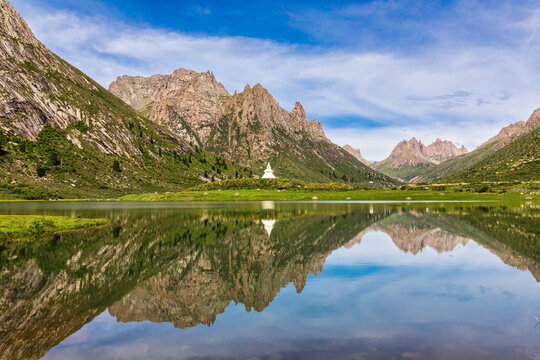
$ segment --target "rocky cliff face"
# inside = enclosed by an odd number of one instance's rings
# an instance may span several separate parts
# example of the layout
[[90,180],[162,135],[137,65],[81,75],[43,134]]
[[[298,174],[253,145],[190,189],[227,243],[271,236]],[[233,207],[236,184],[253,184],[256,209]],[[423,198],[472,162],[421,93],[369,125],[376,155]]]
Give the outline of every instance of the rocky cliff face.
[[387,183],[391,180],[361,164],[353,157],[326,137],[320,122],[315,119],[309,121],[301,104],[297,102],[290,112],[282,108],[269,92],[259,84],[252,87],[248,85],[239,93],[229,94],[210,72],[200,73],[180,68],[171,75],[155,75],[147,78],[139,77],[121,76],[109,86],[109,90],[128,104],[154,121],[165,126],[176,134],[197,145],[253,169],[255,174],[260,176],[267,162],[271,162],[274,170],[278,177],[289,177],[317,181],[327,181],[333,179],[352,181],[371,181]]
[[83,134],[72,130],[69,135],[75,145],[80,146],[81,142],[87,143],[105,153],[121,155],[130,158],[140,153],[133,136],[124,123],[126,116],[120,116],[112,106],[108,109],[99,108],[103,101],[93,101],[95,97],[99,97],[103,90],[98,84],[58,57],[37,40],[23,19],[6,0],[0,0],[0,127],[3,133],[21,136],[35,141],[43,128],[47,126],[63,129],[80,121],[88,125],[92,124],[92,131]]
[[218,82],[210,72],[202,73],[184,69],[178,69],[171,75],[155,75],[148,78],[124,76],[120,77],[109,86],[109,91],[119,97],[134,108],[144,113],[151,119],[155,120],[164,125],[185,139],[201,146],[205,144],[213,126],[219,119],[223,111],[223,101],[230,96],[222,84]]
[[212,72],[198,73],[192,70],[178,69],[171,75],[155,75],[147,78],[139,77],[122,76],[109,85],[109,91],[122,99],[137,110],[146,112],[149,118],[166,125],[175,132],[202,146],[209,146],[208,140],[212,130],[224,116],[232,116],[236,121],[240,129],[246,131],[249,124],[259,123],[262,132],[254,135],[262,135],[272,140],[272,129],[278,127],[293,136],[308,136],[315,139],[329,142],[322,129],[322,125],[315,119],[309,122],[301,105],[297,102],[291,113],[280,107],[270,93],[259,84],[252,88],[247,84],[242,93],[236,93],[231,96],[221,83],[217,82]]
[[351,146],[347,144],[348,145],[343,146],[343,149],[353,156],[358,160],[364,164],[368,166],[371,166],[371,164],[368,160],[363,157],[360,151],[360,149],[356,149]]

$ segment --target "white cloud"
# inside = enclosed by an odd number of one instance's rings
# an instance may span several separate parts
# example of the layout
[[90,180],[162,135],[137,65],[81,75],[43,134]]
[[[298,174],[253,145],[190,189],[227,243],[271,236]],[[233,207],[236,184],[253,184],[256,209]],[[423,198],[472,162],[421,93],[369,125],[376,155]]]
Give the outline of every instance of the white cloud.
[[[533,20],[538,18],[538,12],[531,12],[530,17],[515,24],[500,24],[523,30],[523,37],[506,46],[493,45],[462,47],[447,46],[442,42],[413,54],[345,50],[335,51],[324,48],[291,45],[266,40],[238,37],[202,37],[148,27],[137,27],[104,18],[86,17],[71,13],[38,8],[15,2],[38,38],[54,51],[106,86],[118,75],[150,75],[156,73],[169,73],[180,67],[202,71],[211,70],[230,91],[241,90],[246,83],[262,83],[285,108],[291,109],[295,101],[301,101],[307,112],[321,120],[330,138],[341,145],[348,143],[359,148],[372,161],[386,157],[398,140],[415,136],[428,143],[438,136],[474,148],[509,123],[526,119],[533,109],[540,106],[540,78],[538,28]],[[342,117],[368,118],[381,126],[374,129],[361,122],[346,129],[325,125],[325,119]]]

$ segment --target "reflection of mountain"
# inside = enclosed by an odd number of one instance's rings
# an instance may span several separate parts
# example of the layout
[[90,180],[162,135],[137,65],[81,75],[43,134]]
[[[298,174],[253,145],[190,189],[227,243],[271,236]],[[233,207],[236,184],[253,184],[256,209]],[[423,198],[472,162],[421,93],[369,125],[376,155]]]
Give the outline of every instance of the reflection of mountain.
[[[346,209],[311,209],[298,210],[216,209],[121,211],[111,212],[112,222],[107,227],[40,241],[25,248],[6,249],[0,253],[0,281],[2,288],[0,295],[0,359],[25,359],[40,358],[52,347],[79,329],[112,304],[111,312],[118,312],[118,319],[164,321],[174,321],[178,327],[212,323],[216,317],[232,301],[241,302],[249,309],[262,310],[272,301],[282,287],[293,281],[299,292],[304,287],[308,273],[321,271],[325,257],[363,228],[385,216],[388,212],[383,209],[372,215],[360,209],[349,213]],[[270,238],[259,219],[278,219]]]
[[493,207],[488,209],[479,207],[473,214],[469,209],[457,208],[451,211],[432,209],[432,214],[412,211],[393,214],[365,229],[344,246],[350,247],[360,243],[364,235],[373,229],[386,233],[400,250],[414,254],[421,252],[424,248],[429,247],[440,253],[454,250],[459,245],[466,245],[469,239],[473,239],[501,259],[505,264],[516,267],[522,270],[529,270],[536,279],[540,283],[540,247],[538,243],[535,221],[538,217],[538,211],[533,209],[518,209],[506,208],[502,211],[495,211]]
[[[0,284],[0,359],[38,358],[106,309],[120,321],[137,321],[172,322],[178,329],[201,324],[212,324],[231,302],[242,303],[247,310],[261,311],[272,302],[282,288],[292,282],[298,292],[304,288],[308,275],[320,273],[326,258],[335,249],[361,241],[362,235],[371,230],[385,231],[400,249],[416,254],[428,245],[439,252],[449,251],[471,238],[486,246],[508,264],[530,270],[540,281],[539,252],[534,224],[539,212],[533,209],[517,210],[502,207],[482,208],[430,208],[430,212],[392,207],[374,207],[371,215],[368,208],[346,205],[291,207],[282,204],[273,209],[167,209],[110,211],[111,224],[107,227],[40,241],[23,249],[7,249],[0,253]],[[276,219],[270,236],[261,220]]]
[[159,322],[168,321],[181,328],[204,324],[211,324],[231,301],[244,304],[247,311],[253,310],[260,311],[264,310],[284,286],[292,282],[299,293],[304,288],[308,275],[320,273],[326,258],[333,250],[341,246],[352,236],[364,227],[386,215],[384,211],[371,215],[362,210],[335,216],[320,215],[277,221],[269,238],[263,224],[255,222],[233,233],[225,235],[221,241],[212,243],[197,251],[192,264],[181,261],[172,265],[166,272],[142,284],[129,294],[109,308],[109,312],[120,321],[134,321],[149,320]]
[[405,252],[410,252],[415,255],[422,251],[425,247],[429,247],[440,253],[454,250],[459,245],[466,245],[469,239],[455,234],[447,230],[441,228],[438,224],[438,217],[418,212],[407,212],[392,215],[364,230],[362,234],[356,237],[348,243],[348,246],[361,242],[363,235],[372,230],[377,230],[386,233],[393,241],[397,248]]

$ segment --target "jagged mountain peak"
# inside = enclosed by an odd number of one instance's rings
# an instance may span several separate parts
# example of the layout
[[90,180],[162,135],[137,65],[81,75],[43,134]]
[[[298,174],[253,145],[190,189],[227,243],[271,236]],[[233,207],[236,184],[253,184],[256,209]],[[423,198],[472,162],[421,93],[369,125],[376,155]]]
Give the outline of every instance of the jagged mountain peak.
[[[384,173],[396,176],[401,175],[406,180],[414,176],[417,169],[423,168],[435,165],[457,156],[467,153],[467,149],[463,146],[459,148],[452,142],[438,138],[431,144],[426,146],[419,140],[414,137],[409,140],[403,140],[395,146],[388,158],[380,162],[373,164],[374,168]],[[412,170],[404,172],[398,170],[409,168]]]

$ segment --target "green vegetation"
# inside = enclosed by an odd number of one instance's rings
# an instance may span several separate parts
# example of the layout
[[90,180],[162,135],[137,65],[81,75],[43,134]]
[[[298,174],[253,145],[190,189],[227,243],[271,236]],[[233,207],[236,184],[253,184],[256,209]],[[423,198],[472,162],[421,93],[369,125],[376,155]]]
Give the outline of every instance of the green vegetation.
[[407,189],[397,190],[386,189],[374,190],[334,190],[298,189],[294,190],[270,189],[203,190],[188,190],[180,192],[136,194],[123,196],[119,200],[128,201],[265,201],[269,200],[276,201],[312,201],[314,196],[321,201],[343,201],[347,200],[358,201],[453,201],[459,200],[466,201],[470,200],[489,201],[503,201],[510,200],[523,201],[530,197],[532,201],[540,201],[540,192],[533,192],[521,193],[516,191],[502,192],[487,192],[482,189],[478,192],[472,191],[462,191],[448,190],[443,192],[434,190],[423,190],[417,187]]
[[31,238],[49,233],[56,233],[97,226],[103,225],[109,222],[107,219],[96,219],[56,216],[19,215],[0,215],[0,244],[4,244],[11,241]]
[[475,163],[475,165],[445,179],[445,181],[452,182],[517,182],[538,181],[540,178],[540,127],[539,127],[518,138],[509,144],[494,153]]
[[351,184],[373,182],[379,184],[391,185],[398,182],[370,168],[360,162],[339,146],[320,140],[316,140],[298,133],[300,141],[278,127],[272,129],[273,144],[270,149],[261,150],[254,142],[249,135],[257,130],[260,123],[254,114],[251,124],[253,128],[241,129],[236,118],[241,114],[230,113],[222,118],[211,130],[207,143],[209,145],[208,150],[218,154],[227,154],[239,164],[243,164],[255,174],[262,174],[268,162],[270,162],[275,173],[280,178],[291,178],[315,182],[342,182]]
[[[20,83],[21,90],[7,87],[6,91],[17,91],[25,97],[24,106],[17,107],[0,120],[3,126],[0,137],[0,199],[101,198],[112,198],[131,193],[157,191],[179,191],[202,183],[211,178],[217,180],[249,176],[249,171],[244,167],[235,165],[219,156],[206,152],[175,137],[170,131],[143,116],[80,71],[41,46],[36,46],[20,41],[18,45],[24,47],[24,57],[32,61],[17,61],[13,58],[6,61],[7,71],[24,74],[26,81]],[[30,93],[23,86],[27,83],[41,84],[40,92]],[[59,119],[47,119],[46,111],[57,109]],[[43,128],[36,134],[20,128]],[[30,126],[15,126],[19,122],[33,121]],[[69,114],[80,114],[77,119]],[[66,128],[64,123],[72,121]]]
[[206,190],[221,190],[258,189],[281,190],[298,190],[300,189],[306,191],[316,190],[325,191],[347,191],[373,189],[382,189],[382,186],[375,184],[347,184],[339,182],[321,183],[309,182],[300,180],[283,178],[269,179],[233,179],[210,183],[200,185],[188,190],[197,190],[201,191]]
[[411,166],[400,169],[384,168],[378,168],[376,169],[386,175],[406,181],[410,181],[411,180],[420,174],[432,168],[434,165],[423,164],[425,165]]

